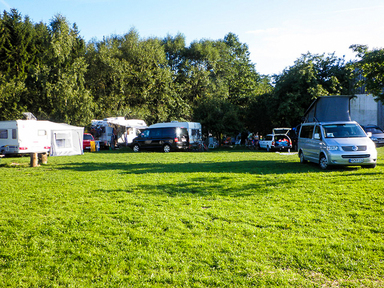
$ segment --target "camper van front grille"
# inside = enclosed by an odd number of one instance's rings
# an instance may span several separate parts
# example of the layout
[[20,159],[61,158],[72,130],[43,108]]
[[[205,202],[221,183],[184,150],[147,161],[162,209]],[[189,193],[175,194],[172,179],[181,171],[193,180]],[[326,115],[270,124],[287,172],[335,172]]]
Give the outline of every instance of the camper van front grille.
[[358,155],[342,155],[342,158],[350,159],[351,158],[369,158],[370,156],[370,154],[362,154]]
[[367,150],[367,146],[342,146],[342,149],[345,151],[365,151]]

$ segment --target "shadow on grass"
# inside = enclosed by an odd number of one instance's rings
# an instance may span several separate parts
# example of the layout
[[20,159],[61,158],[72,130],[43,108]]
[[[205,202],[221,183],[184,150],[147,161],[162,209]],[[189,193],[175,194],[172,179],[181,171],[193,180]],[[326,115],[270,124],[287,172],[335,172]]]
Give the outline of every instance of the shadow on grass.
[[[177,182],[162,184],[153,183],[141,184],[138,186],[131,186],[124,189],[97,189],[96,191],[103,193],[134,193],[140,191],[149,194],[166,194],[171,197],[183,195],[208,196],[219,196],[242,197],[257,195],[262,195],[275,192],[281,187],[289,187],[295,184],[296,179],[273,179],[273,181],[256,181],[252,183],[247,183],[237,182],[235,185],[232,183],[233,179],[223,176],[216,176],[214,177],[191,177],[186,181]],[[131,201],[129,200],[121,200],[124,201]]]
[[[263,160],[245,160],[247,161],[213,162],[185,163],[105,163],[81,162],[59,165],[59,169],[68,170],[81,171],[85,172],[90,171],[98,171],[102,170],[109,171],[115,170],[119,173],[134,174],[161,173],[226,173],[257,174],[261,175],[272,174],[302,173],[315,172],[330,172],[335,171],[335,168],[324,171],[320,169],[318,165],[313,163],[308,163],[304,164],[297,162],[290,162]],[[356,170],[356,167],[338,167],[337,170]]]

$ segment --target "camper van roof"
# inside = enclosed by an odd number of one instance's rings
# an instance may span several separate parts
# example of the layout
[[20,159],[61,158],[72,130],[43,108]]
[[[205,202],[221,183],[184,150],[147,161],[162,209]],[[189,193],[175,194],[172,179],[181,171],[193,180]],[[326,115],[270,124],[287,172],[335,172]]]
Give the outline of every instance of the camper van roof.
[[341,121],[351,121],[350,112],[350,99],[354,96],[346,95],[335,95],[333,96],[323,96],[319,97],[313,101],[305,113],[303,122],[318,122]]

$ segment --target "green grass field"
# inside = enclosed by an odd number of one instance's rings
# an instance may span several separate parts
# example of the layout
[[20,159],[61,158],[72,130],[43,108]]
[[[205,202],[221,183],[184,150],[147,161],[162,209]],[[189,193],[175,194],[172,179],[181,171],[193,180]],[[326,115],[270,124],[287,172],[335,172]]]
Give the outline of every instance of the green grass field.
[[106,151],[70,157],[49,157],[48,164],[35,168],[28,167],[29,157],[0,159],[0,287],[245,287],[254,286],[275,287],[384,287],[384,148],[379,148],[378,165],[374,170],[348,167],[321,171],[316,164],[300,164],[297,155],[291,155],[258,151],[224,150],[201,153],[133,153],[128,150]]

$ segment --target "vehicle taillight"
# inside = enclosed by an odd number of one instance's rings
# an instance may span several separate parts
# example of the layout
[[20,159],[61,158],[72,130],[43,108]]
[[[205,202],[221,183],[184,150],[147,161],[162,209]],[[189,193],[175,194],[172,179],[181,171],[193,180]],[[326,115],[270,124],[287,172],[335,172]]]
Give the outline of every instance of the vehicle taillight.
[[275,141],[272,141],[272,146],[275,146]]
[[29,148],[25,147],[19,147],[19,150],[27,150]]
[[45,146],[44,149],[49,150],[51,148],[49,146]]
[[175,138],[174,141],[175,143],[179,141],[178,138]]

